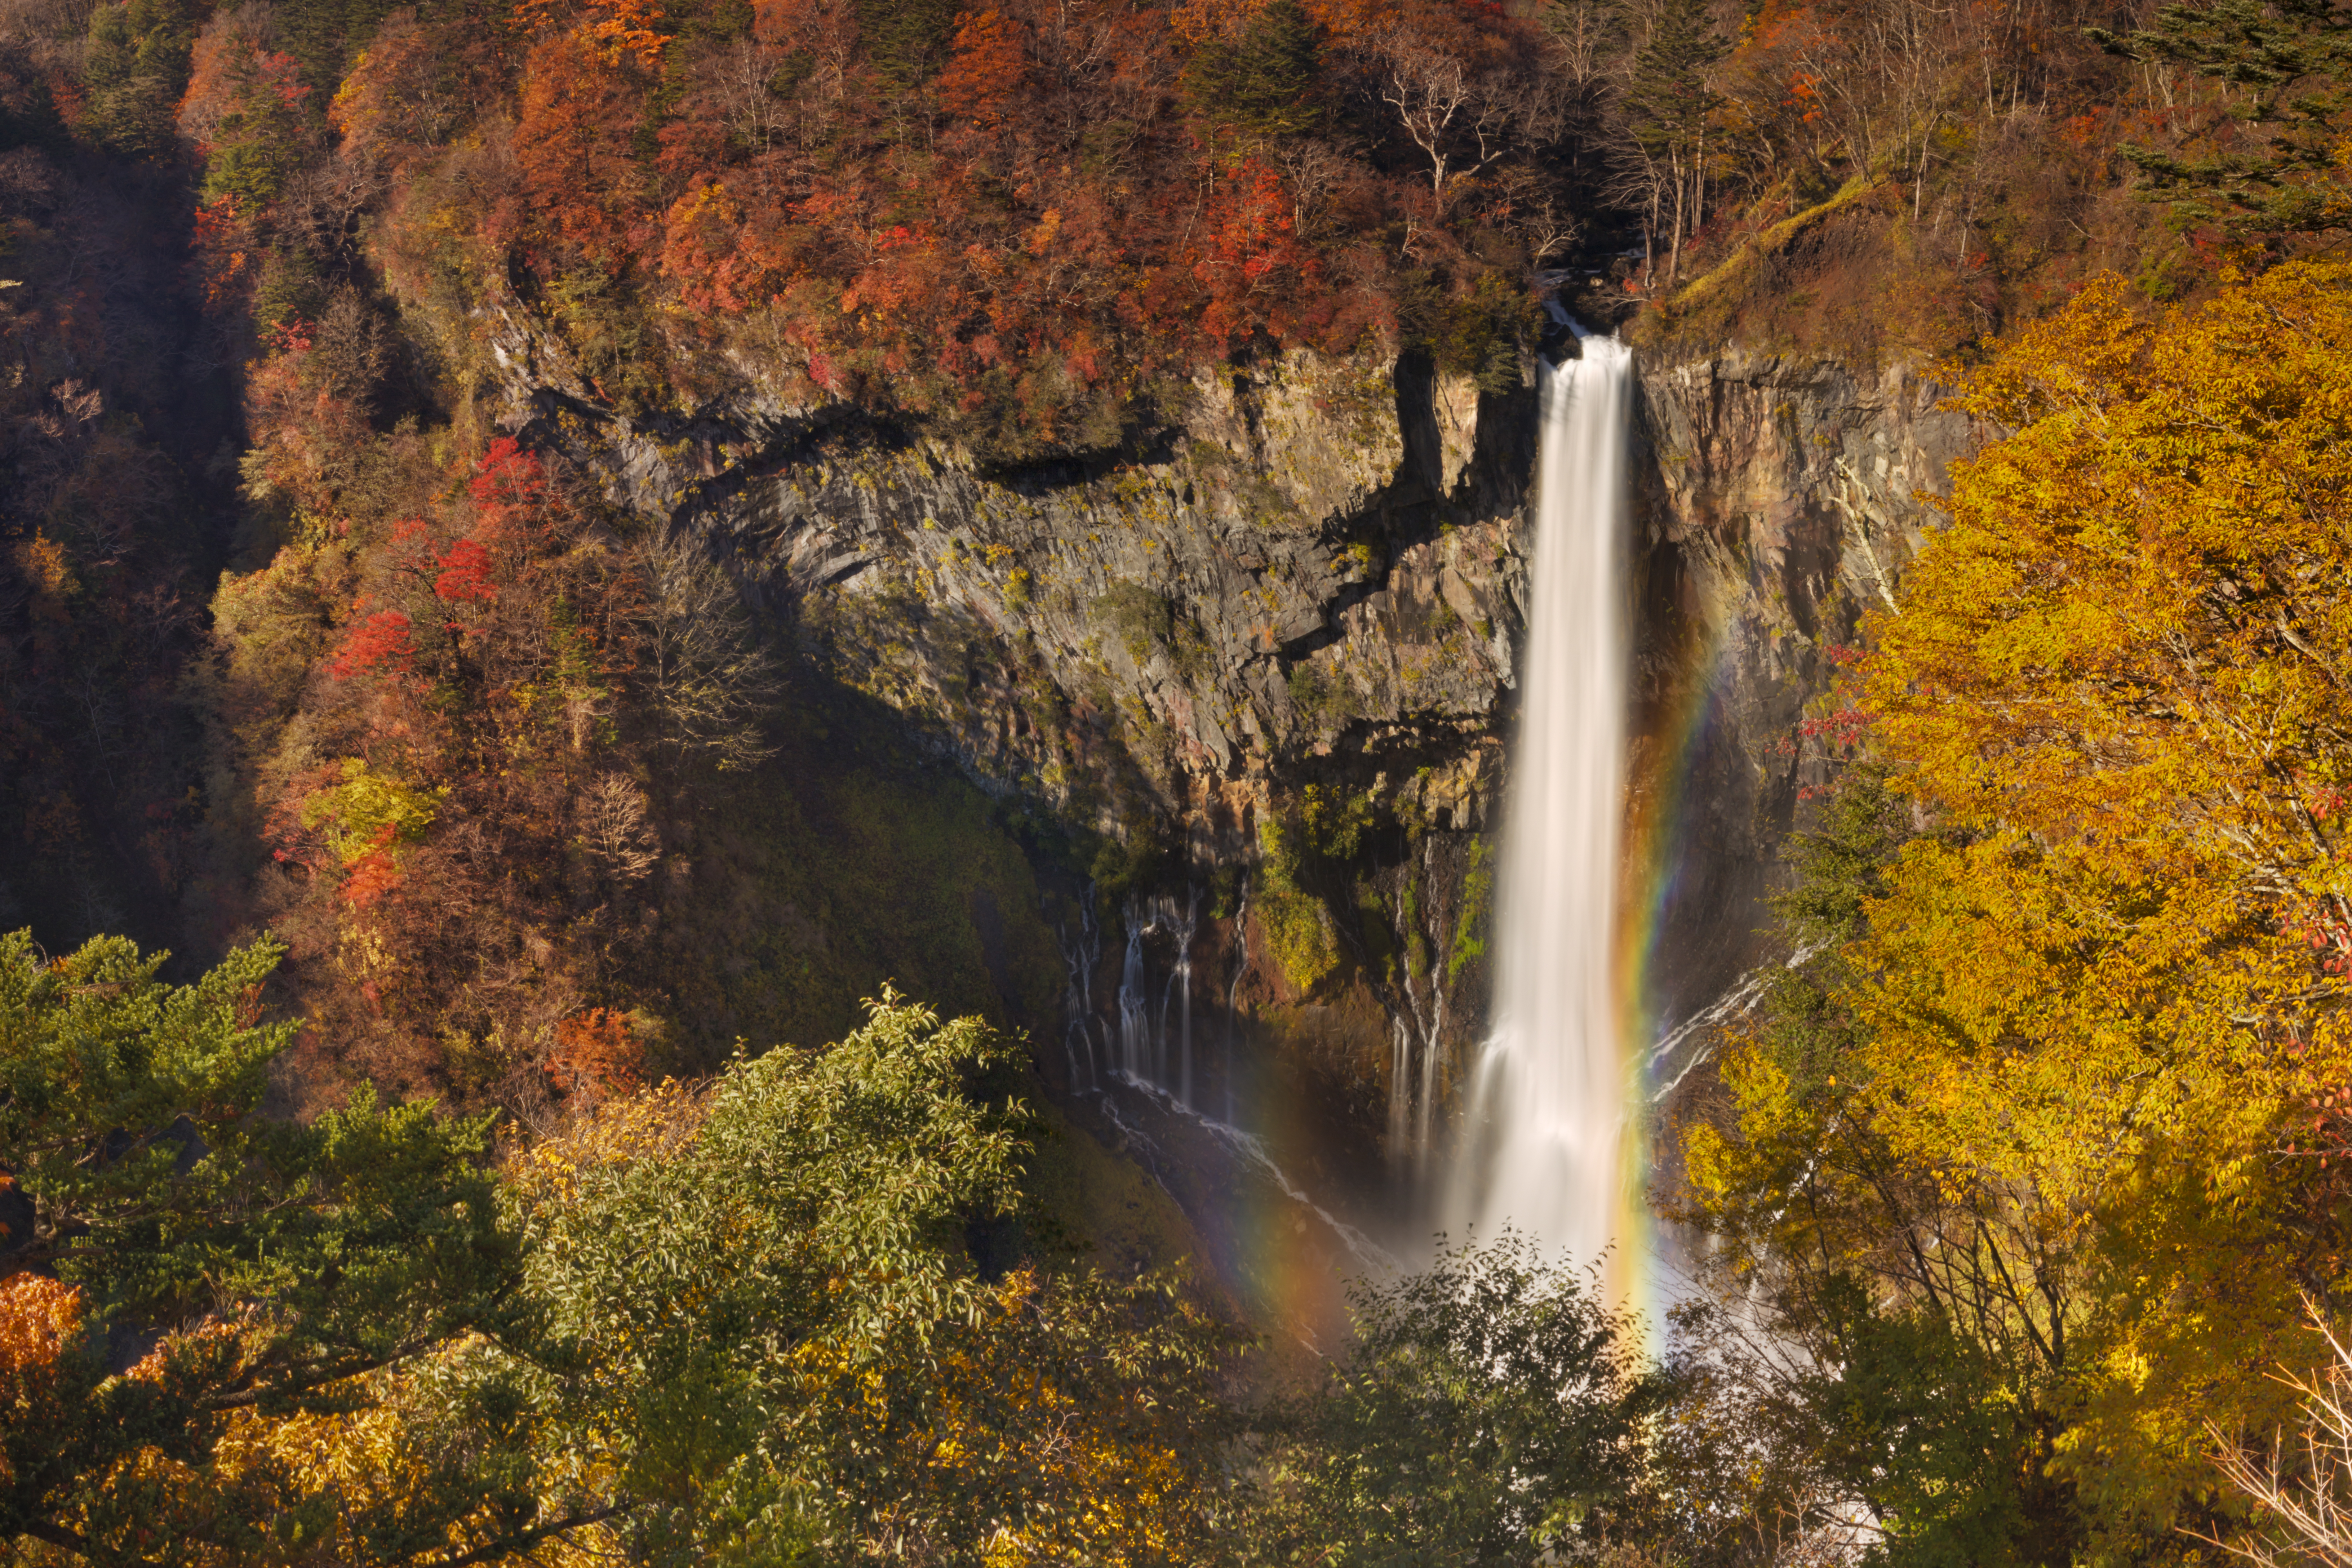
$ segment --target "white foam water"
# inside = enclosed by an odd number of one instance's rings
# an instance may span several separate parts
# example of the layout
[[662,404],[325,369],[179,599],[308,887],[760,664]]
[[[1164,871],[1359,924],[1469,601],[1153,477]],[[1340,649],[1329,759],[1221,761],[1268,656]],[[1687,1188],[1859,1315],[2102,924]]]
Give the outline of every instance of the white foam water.
[[1463,1136],[1443,1205],[1450,1223],[1471,1222],[1482,1239],[1510,1225],[1551,1252],[1587,1265],[1601,1258],[1622,1209],[1629,1093],[1616,943],[1627,721],[1626,477],[1633,381],[1631,351],[1612,338],[1583,337],[1581,357],[1544,373],[1537,518],[1527,652],[1520,669],[1521,715],[1498,868],[1494,1025],[1472,1074]]

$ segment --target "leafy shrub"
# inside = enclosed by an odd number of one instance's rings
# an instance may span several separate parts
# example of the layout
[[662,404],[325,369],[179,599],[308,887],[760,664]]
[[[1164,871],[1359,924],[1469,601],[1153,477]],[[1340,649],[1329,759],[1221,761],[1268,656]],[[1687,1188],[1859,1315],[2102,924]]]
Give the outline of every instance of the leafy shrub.
[[1270,952],[1291,987],[1301,995],[1307,994],[1338,966],[1339,957],[1332,919],[1323,901],[1299,886],[1300,863],[1295,831],[1270,816],[1261,819],[1260,836],[1263,853],[1258,896],[1253,905]]
[[1488,923],[1490,920],[1494,878],[1491,861],[1491,845],[1483,836],[1471,839],[1464,879],[1462,910],[1445,967],[1449,985],[1457,980],[1463,969],[1486,956]]
[[1357,1341],[1317,1392],[1292,1408],[1289,1441],[1273,1452],[1265,1512],[1255,1523],[1269,1546],[1308,1543],[1339,1562],[1484,1563],[1562,1561],[1645,1562],[1647,1555],[1593,1556],[1601,1542],[1639,1541],[1652,1527],[1649,1431],[1671,1402],[1672,1385],[1641,1353],[1637,1321],[1603,1305],[1569,1266],[1546,1263],[1528,1237],[1508,1232],[1483,1247],[1445,1247],[1426,1271],[1349,1290]]
[[1285,681],[1295,710],[1312,726],[1327,732],[1336,732],[1361,713],[1360,699],[1351,684],[1324,667],[1307,659],[1293,666]]

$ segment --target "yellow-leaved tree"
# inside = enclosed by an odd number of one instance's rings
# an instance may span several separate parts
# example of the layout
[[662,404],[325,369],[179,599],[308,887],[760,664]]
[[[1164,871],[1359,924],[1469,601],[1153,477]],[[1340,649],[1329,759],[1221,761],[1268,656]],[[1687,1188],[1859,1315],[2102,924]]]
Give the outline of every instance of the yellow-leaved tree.
[[2283,1412],[2270,1368],[2319,1361],[2300,1298],[2335,1299],[2347,1283],[2342,1204],[2313,1137],[2315,1106],[2352,1063],[2343,1013],[2352,910],[2345,808],[2352,783],[2352,267],[2290,265],[2151,321],[2111,279],[2003,345],[1956,403],[2006,434],[1955,470],[1948,521],[1918,556],[1858,681],[1874,759],[1800,855],[1809,879],[1792,911],[1832,948],[1782,985],[1769,1021],[1727,1061],[1738,1125],[1694,1136],[1695,1209],[1836,1370],[1825,1428],[1900,1560],[2139,1561],[2238,1525],[2210,1462],[2210,1423],[2264,1428]]

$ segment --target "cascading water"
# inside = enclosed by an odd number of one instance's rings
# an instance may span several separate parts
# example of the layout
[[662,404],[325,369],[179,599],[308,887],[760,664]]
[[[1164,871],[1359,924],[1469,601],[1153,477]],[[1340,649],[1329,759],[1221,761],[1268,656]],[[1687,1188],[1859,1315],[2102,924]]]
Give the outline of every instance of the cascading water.
[[1153,1036],[1146,991],[1148,977],[1142,945],[1150,922],[1132,904],[1127,915],[1127,939],[1118,1000],[1119,1014],[1120,1069],[1132,1079],[1157,1080],[1156,1043]]
[[1092,979],[1100,959],[1101,933],[1094,917],[1094,894],[1091,887],[1078,909],[1076,934],[1073,936],[1066,928],[1056,927],[1066,972],[1065,1047],[1068,1061],[1070,1088],[1073,1093],[1096,1088],[1097,1076],[1095,1067],[1096,1047],[1090,1030],[1093,1015]]
[[[1197,929],[1198,889],[1189,889],[1181,914],[1172,898],[1130,900],[1126,913],[1127,940],[1118,994],[1118,1071],[1132,1080],[1169,1089],[1189,1107],[1193,1098],[1191,1005],[1193,946]],[[1174,937],[1174,960],[1155,1014],[1150,995],[1150,972],[1144,947],[1145,938],[1157,931]],[[1171,1006],[1177,1015],[1172,1031],[1170,1017]],[[1074,1000],[1087,1001],[1073,989]]]
[[1584,1264],[1597,1260],[1612,1238],[1626,1182],[1623,1152],[1629,1093],[1616,949],[1627,698],[1625,579],[1621,558],[1627,514],[1626,464],[1633,381],[1631,351],[1612,339],[1584,337],[1581,356],[1545,374],[1528,647],[1519,677],[1522,710],[1499,872],[1495,1023],[1474,1072],[1464,1141],[1444,1207],[1488,1237],[1507,1225]]
[[[1388,1123],[1390,1157],[1418,1184],[1427,1179],[1441,1070],[1445,1058],[1444,1033],[1448,1000],[1443,964],[1432,962],[1424,973],[1409,957],[1399,976],[1402,1007],[1391,1009],[1391,1064]],[[1443,921],[1427,926],[1417,910],[1419,886],[1434,861],[1434,841],[1424,840],[1423,868],[1418,873],[1410,867],[1391,912],[1400,930],[1408,933],[1408,954],[1414,944],[1426,943],[1426,951],[1442,952],[1444,945]]]
[[[1230,1124],[1235,1118],[1234,1082],[1234,1047],[1238,1026],[1240,989],[1252,967],[1247,942],[1237,942],[1238,954],[1227,992],[1223,1067],[1223,1120]],[[1234,931],[1246,932],[1249,912],[1247,882],[1244,883],[1234,919]]]

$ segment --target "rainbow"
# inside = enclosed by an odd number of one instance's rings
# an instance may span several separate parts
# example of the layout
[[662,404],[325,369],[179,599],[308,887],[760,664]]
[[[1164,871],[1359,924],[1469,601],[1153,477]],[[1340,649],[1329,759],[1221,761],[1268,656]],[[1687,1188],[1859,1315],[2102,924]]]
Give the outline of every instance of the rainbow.
[[1717,711],[1713,697],[1724,685],[1738,649],[1728,628],[1696,628],[1680,655],[1681,677],[1639,727],[1628,766],[1626,852],[1618,956],[1629,1136],[1623,1142],[1627,1168],[1617,1216],[1618,1243],[1609,1281],[1612,1300],[1643,1318],[1654,1354],[1663,1349],[1667,1312],[1686,1292],[1660,1256],[1664,1237],[1649,1194],[1655,1163],[1658,1104],[1677,1065],[1656,1049],[1668,1021],[1661,1010],[1664,969],[1673,955],[1665,945],[1667,923],[1688,871],[1706,847],[1696,837],[1699,816],[1691,808],[1700,752]]

